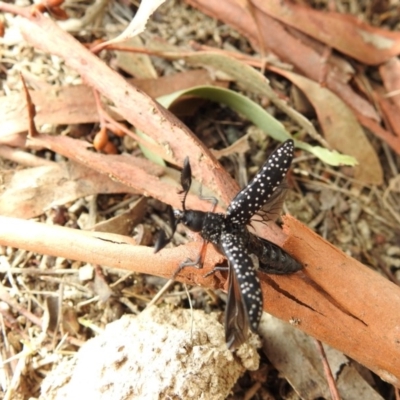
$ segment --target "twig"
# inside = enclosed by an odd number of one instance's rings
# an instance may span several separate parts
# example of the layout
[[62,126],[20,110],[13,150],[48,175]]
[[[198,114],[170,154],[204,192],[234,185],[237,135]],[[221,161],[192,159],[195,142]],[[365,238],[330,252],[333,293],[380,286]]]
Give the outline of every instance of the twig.
[[314,340],[314,342],[320,355],[323,366],[323,367],[328,384],[332,399],[333,400],[340,400],[340,396],[337,388],[335,380],[332,374],[332,372],[327,359],[326,354],[321,342],[318,340]]

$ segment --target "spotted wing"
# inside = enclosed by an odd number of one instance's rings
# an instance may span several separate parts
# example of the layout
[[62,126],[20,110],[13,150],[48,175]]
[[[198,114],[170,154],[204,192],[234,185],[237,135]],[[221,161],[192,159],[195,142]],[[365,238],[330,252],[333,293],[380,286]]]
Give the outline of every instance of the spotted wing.
[[284,186],[283,183],[287,172],[291,164],[293,158],[294,144],[293,140],[287,140],[271,154],[263,166],[253,179],[243,190],[239,192],[229,205],[226,215],[231,222],[241,224],[248,224],[252,216],[261,210],[264,216],[266,212],[264,206],[268,206],[280,198],[279,194]]
[[229,274],[229,280],[228,299],[225,317],[225,330],[226,342],[229,349],[233,350],[242,344],[247,338],[249,328],[256,333],[262,314],[262,294],[259,281],[255,271],[254,266],[241,237],[230,233],[223,233],[221,237],[221,245],[230,265]]

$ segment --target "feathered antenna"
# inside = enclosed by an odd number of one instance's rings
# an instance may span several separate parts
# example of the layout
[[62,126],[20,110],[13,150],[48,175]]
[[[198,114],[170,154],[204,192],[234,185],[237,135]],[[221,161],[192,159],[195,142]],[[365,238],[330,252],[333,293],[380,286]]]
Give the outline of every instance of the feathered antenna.
[[188,157],[186,157],[184,161],[183,170],[182,168],[181,177],[181,183],[182,189],[179,193],[179,194],[183,194],[182,205],[183,211],[186,211],[186,207],[185,204],[186,198],[191,186],[192,180],[192,175],[190,163]]
[[[171,228],[172,231],[170,237],[168,237],[164,230],[161,230],[157,241],[154,248],[154,253],[156,253],[170,243],[173,237],[180,219],[176,218],[172,207],[168,207],[168,215]],[[188,157],[185,157],[183,168],[181,174],[181,182],[182,190],[177,193],[183,194],[182,202],[182,206],[184,213],[186,210],[186,205],[185,207],[186,198],[191,186],[192,180],[192,176],[190,163]]]

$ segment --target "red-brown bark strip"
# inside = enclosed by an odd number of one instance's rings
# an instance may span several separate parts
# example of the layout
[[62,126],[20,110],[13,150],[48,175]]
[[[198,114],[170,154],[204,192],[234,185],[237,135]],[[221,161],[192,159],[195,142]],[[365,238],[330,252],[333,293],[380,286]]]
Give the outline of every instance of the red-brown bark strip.
[[[301,326],[302,330],[344,352],[372,370],[386,380],[400,386],[400,320],[399,316],[400,298],[400,288],[385,278],[342,252],[292,217],[284,217],[285,225],[284,229],[289,236],[285,244],[286,249],[297,258],[307,262],[305,273],[312,283],[302,289],[314,292],[312,303],[308,293],[300,296],[296,288],[296,299],[312,307],[314,310],[304,310]],[[287,317],[288,313],[283,309],[278,317]],[[305,309],[300,304],[297,309]]]
[[[291,217],[285,217],[286,229],[290,235],[285,248],[298,259],[307,263],[304,271],[288,276],[260,275],[264,301],[264,310],[286,321],[295,318],[299,321],[298,328],[347,354],[396,386],[400,386],[400,328],[398,313],[400,306],[400,289],[395,285],[340,251]],[[170,278],[181,260],[197,256],[200,242],[163,250],[156,255],[151,247],[135,246],[133,240],[120,235],[81,231],[12,218],[0,217],[0,244],[72,259]],[[204,274],[223,261],[223,256],[209,245],[204,269],[185,268],[176,279],[189,284],[195,284],[211,288],[223,288],[225,283],[220,274],[204,278]]]

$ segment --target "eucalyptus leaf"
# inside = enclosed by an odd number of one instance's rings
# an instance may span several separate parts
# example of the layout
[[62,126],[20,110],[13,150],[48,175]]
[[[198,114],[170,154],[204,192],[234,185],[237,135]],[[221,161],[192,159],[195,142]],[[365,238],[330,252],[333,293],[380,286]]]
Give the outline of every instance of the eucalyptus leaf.
[[[230,90],[212,86],[199,86],[193,88],[180,91],[159,98],[158,100],[164,107],[168,108],[177,100],[182,96],[194,96],[206,99],[227,105],[234,110],[247,118],[267,134],[276,140],[282,142],[292,137],[286,130],[282,123],[272,116],[260,106],[248,98],[240,94]],[[295,140],[295,146],[309,152],[328,164],[334,166],[344,165],[353,166],[357,165],[357,160],[353,157],[346,155],[317,146],[312,146],[299,140]]]

